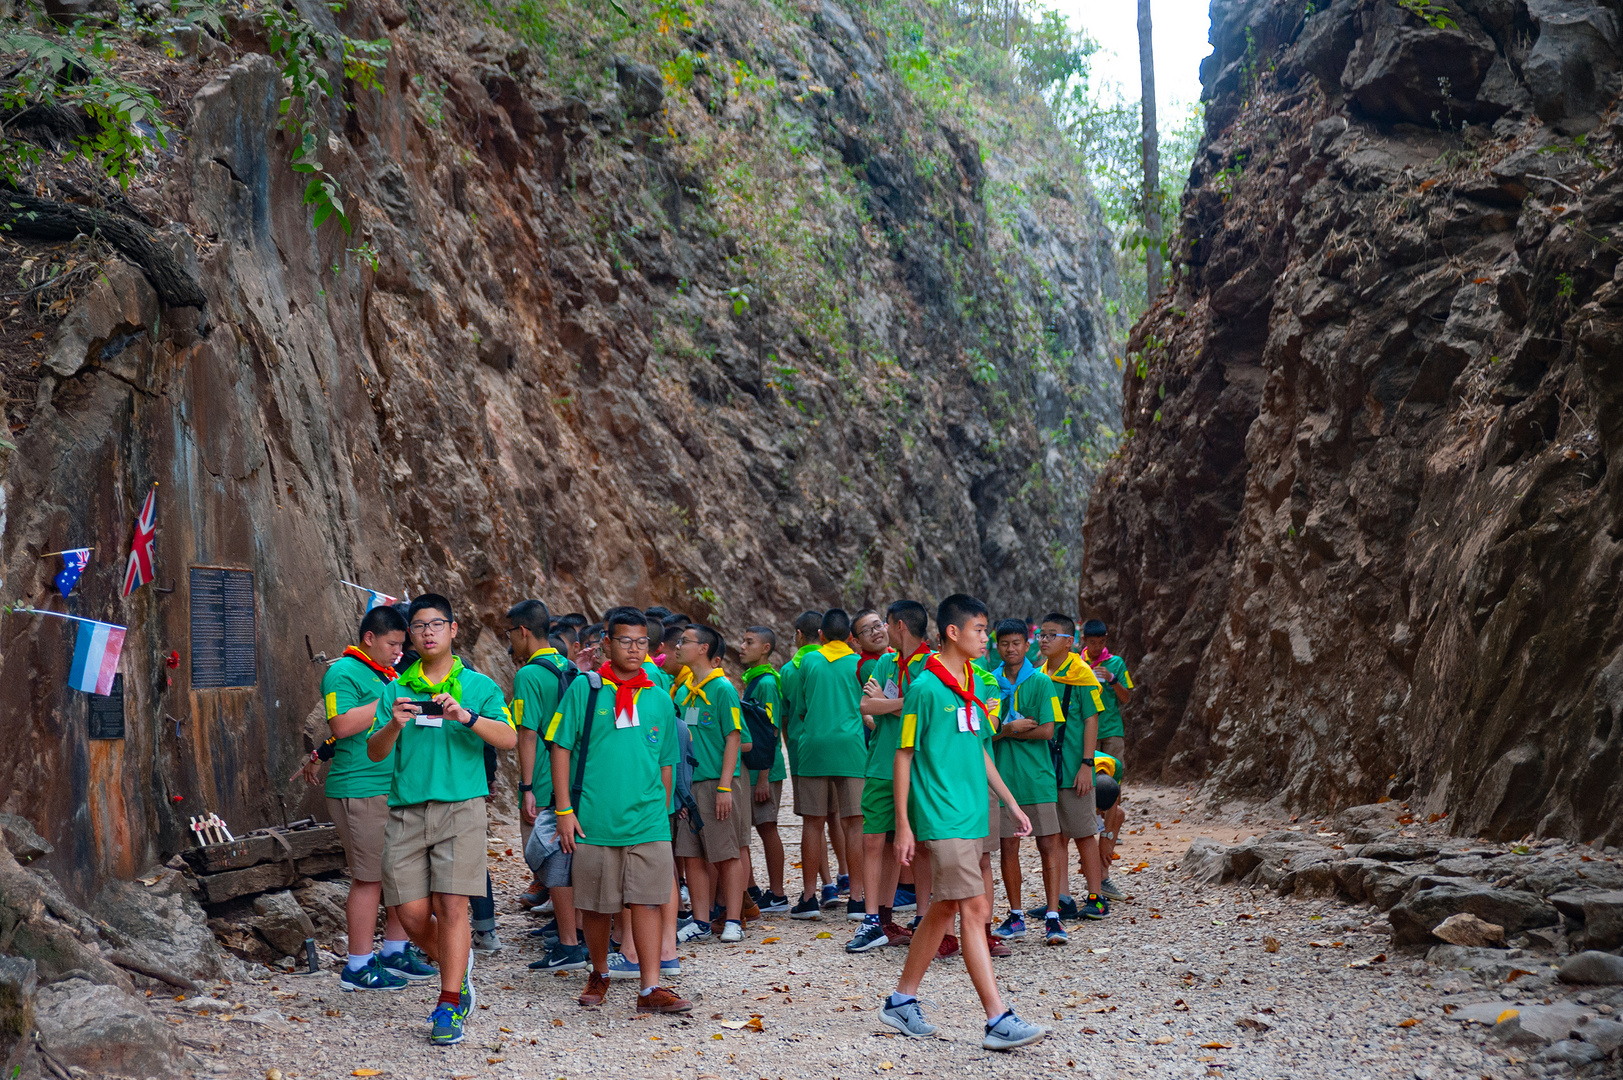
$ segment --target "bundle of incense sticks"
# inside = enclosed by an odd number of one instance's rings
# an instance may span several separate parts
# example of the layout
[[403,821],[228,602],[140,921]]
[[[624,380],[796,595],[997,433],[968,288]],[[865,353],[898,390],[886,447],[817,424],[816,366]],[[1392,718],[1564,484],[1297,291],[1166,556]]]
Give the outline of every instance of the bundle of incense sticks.
[[189,826],[200,847],[212,844],[234,842],[234,837],[224,821],[216,814],[212,812],[202,816],[194,815],[189,818]]

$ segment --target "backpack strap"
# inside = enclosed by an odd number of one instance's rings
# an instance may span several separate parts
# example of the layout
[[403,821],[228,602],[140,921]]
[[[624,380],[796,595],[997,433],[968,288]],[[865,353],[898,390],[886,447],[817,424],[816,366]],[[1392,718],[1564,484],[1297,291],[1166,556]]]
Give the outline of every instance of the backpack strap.
[[587,755],[598,696],[603,686],[601,676],[596,672],[587,672],[586,676],[589,687],[586,704],[586,710],[580,738],[575,749],[576,765],[570,791],[572,807],[579,813],[579,802],[583,785]]
[[570,680],[566,670],[568,662],[565,662],[565,667],[556,666],[548,662],[544,654],[539,654],[530,658],[523,666],[529,666],[534,665],[541,666],[553,673],[558,683],[558,700],[561,701]]
[[750,696],[756,687],[766,678],[773,673],[767,672],[758,676],[747,684],[744,689],[743,700],[750,700]]

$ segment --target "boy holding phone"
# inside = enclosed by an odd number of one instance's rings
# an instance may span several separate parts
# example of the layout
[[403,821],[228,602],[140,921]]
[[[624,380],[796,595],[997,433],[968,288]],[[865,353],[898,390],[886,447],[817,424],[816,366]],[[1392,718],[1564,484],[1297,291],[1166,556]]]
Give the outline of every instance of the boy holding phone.
[[484,748],[512,749],[518,741],[502,692],[493,680],[464,666],[451,649],[458,632],[450,601],[434,593],[413,599],[407,614],[408,632],[420,657],[383,688],[367,743],[367,755],[375,762],[394,756],[382,869],[384,903],[395,905],[406,932],[440,967],[441,995],[431,1018],[430,1041],[440,1046],[462,1042],[465,1017],[476,1001],[471,976],[471,931],[468,919],[469,897],[486,892],[487,783]]

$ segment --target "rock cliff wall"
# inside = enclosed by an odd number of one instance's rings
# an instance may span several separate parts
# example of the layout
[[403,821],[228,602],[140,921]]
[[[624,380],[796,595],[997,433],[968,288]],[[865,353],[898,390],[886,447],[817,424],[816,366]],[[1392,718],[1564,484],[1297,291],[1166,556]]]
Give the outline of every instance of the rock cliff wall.
[[[0,620],[2,807],[32,820],[57,848],[45,861],[77,896],[187,845],[186,816],[215,810],[239,828],[320,811],[315,792],[285,782],[308,749],[303,737],[322,667],[349,639],[362,607],[340,578],[395,592],[445,591],[459,606],[462,652],[475,667],[509,678],[497,631],[514,599],[539,595],[560,611],[663,602],[736,631],[759,620],[784,626],[801,608],[971,588],[1016,613],[1063,601],[1074,583],[1081,511],[1101,443],[1095,427],[1117,409],[1114,253],[1085,183],[1036,106],[1007,85],[942,106],[938,70],[896,66],[879,10],[728,2],[632,11],[643,21],[557,46],[558,27],[483,25],[479,9],[366,0],[341,13],[346,33],[392,43],[381,92],[346,85],[327,144],[355,229],[313,228],[277,117],[280,75],[245,21],[227,45],[193,33],[188,57],[138,49],[184,138],[150,162],[127,196],[203,286],[205,307],[166,308],[143,275],[114,261],[61,325],[7,338],[12,450],[0,465],[2,597],[124,623],[124,739],[87,739],[87,696],[65,688],[74,637],[67,623],[12,613]],[[256,652],[251,686],[215,690],[194,686],[193,566],[252,570]],[[158,480],[158,582],[117,599],[135,511]],[[96,561],[66,604],[51,592],[49,551],[95,543]],[[931,24],[915,20],[907,44],[916,60]],[[68,195],[46,174],[42,194]]]
[[1082,609],[1113,620],[1146,688],[1132,718],[1139,762],[1168,776],[1205,777],[1213,792],[1274,790],[1292,807],[1344,806],[1391,794],[1469,834],[1516,836],[1532,831],[1616,843],[1623,834],[1623,627],[1618,608],[1623,472],[1609,466],[1623,448],[1623,287],[1615,273],[1623,243],[1618,7],[1613,3],[1486,0],[1428,3],[1221,1],[1212,4],[1214,53],[1204,67],[1208,130],[1185,192],[1173,284],[1133,331],[1124,388],[1125,452],[1101,477],[1087,515]]

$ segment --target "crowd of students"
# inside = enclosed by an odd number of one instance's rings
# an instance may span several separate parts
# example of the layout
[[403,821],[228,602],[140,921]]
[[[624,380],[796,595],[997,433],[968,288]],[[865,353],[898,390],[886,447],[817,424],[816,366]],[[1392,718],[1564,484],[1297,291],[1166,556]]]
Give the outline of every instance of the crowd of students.
[[[459,630],[450,601],[436,594],[366,612],[354,644],[328,670],[321,686],[332,737],[305,771],[314,783],[318,758],[331,758],[325,792],[349,860],[347,991],[388,991],[438,978],[441,994],[429,1022],[431,1043],[459,1043],[475,1001],[474,955],[499,950],[486,854],[487,806],[498,752],[517,748],[526,858],[535,876],[520,903],[553,919],[532,932],[547,948],[531,969],[588,972],[581,1006],[602,1005],[615,979],[638,979],[637,1012],[681,1014],[693,1007],[669,985],[680,973],[679,944],[743,941],[748,922],[771,912],[813,920],[843,913],[859,925],[845,950],[907,947],[901,978],[878,1012],[882,1023],[912,1037],[934,1035],[915,996],[931,961],[960,953],[987,1014],[983,1047],[1007,1051],[1045,1036],[1001,1001],[991,964],[1040,917],[1047,945],[1067,943],[1066,919],[1104,919],[1117,892],[1107,873],[1125,815],[1119,797],[1125,738],[1120,710],[1133,691],[1125,661],[1109,652],[1106,625],[1058,613],[996,622],[978,599],[957,593],[938,605],[933,636],[924,604],[902,599],[885,609],[809,611],[797,617],[781,668],[777,632],[751,625],[733,652],[742,669],[737,687],[722,668],[729,647],[719,630],[663,608],[616,607],[595,624],[576,614],[553,618],[541,600],[522,600],[507,612],[506,644],[516,666],[511,705],[491,678],[466,667],[453,649]],[[801,888],[790,899],[778,823],[787,776],[801,826]],[[1042,903],[1025,911],[1019,843],[1035,836],[1042,872]],[[1009,914],[996,922],[991,865],[999,854]],[[1074,841],[1086,887],[1080,905],[1071,896],[1068,847]],[[751,827],[764,850],[764,889],[751,859]],[[380,901],[385,911],[383,943],[372,951]]]

